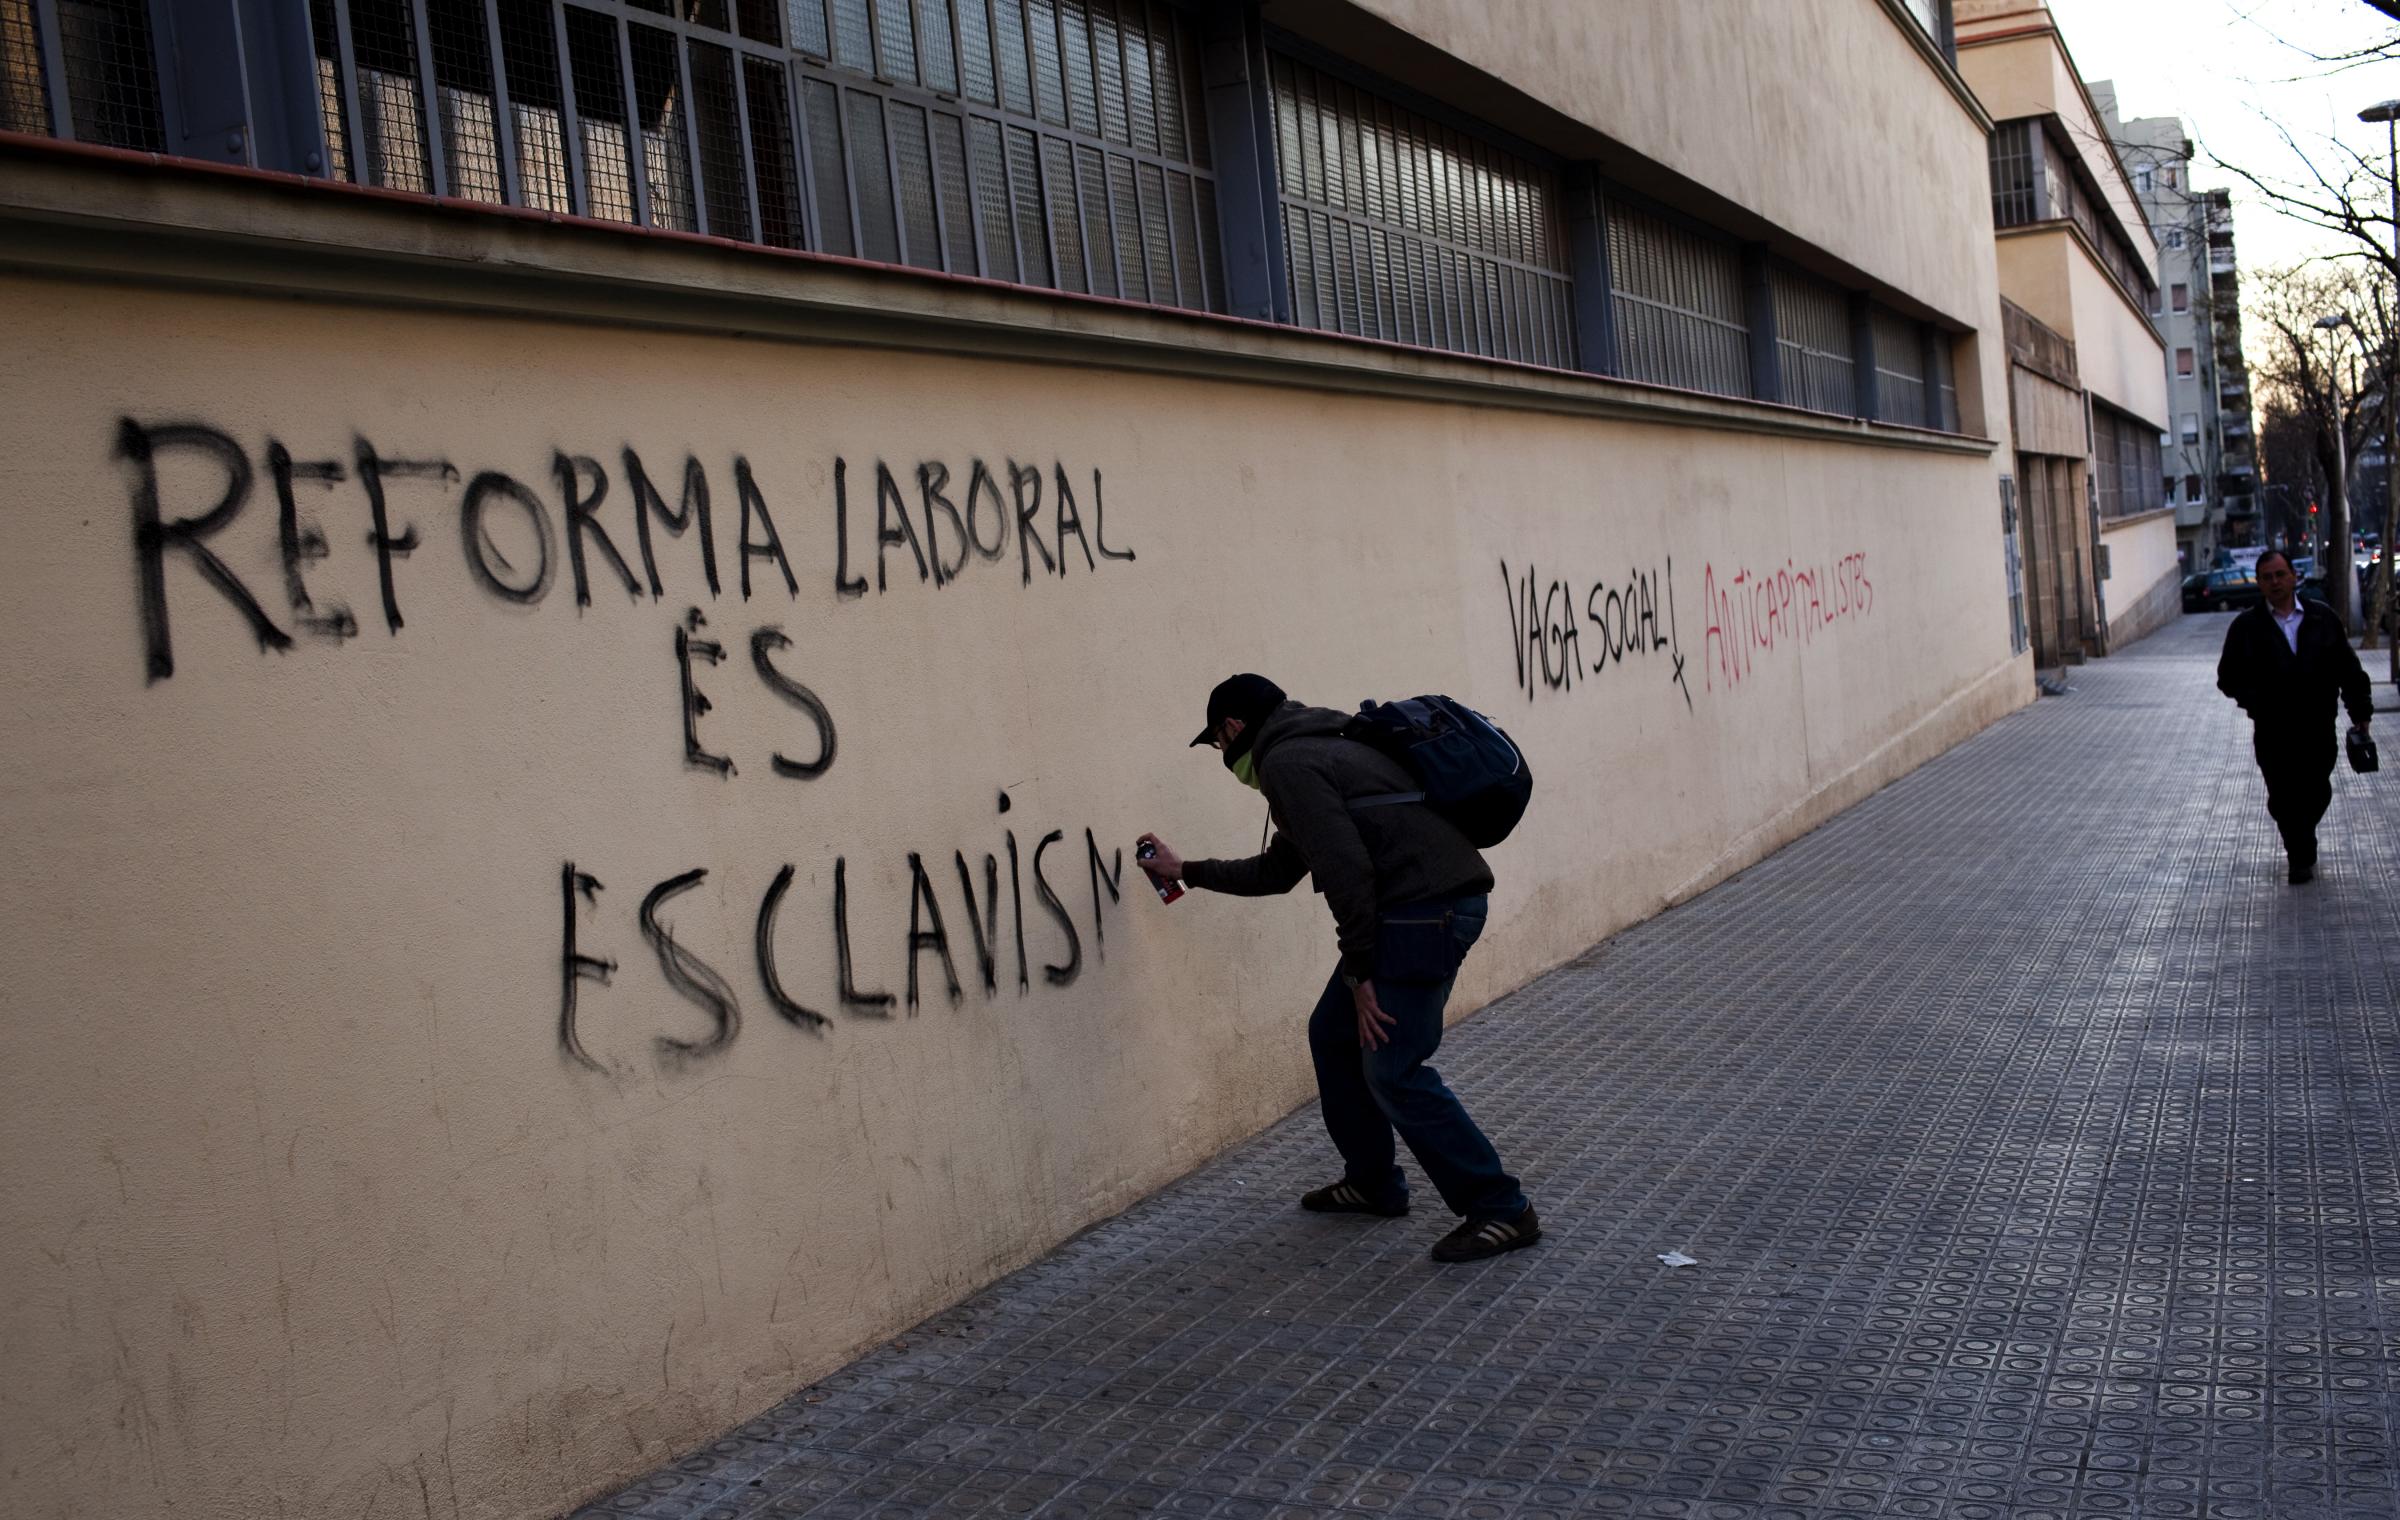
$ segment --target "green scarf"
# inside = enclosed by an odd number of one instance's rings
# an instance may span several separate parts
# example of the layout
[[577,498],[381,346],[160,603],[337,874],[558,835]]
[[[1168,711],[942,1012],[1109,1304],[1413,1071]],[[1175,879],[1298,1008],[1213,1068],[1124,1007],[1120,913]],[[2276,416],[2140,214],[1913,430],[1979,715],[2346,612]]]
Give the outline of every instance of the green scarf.
[[1254,752],[1245,750],[1242,754],[1228,761],[1227,767],[1241,784],[1258,791],[1260,785],[1256,771],[1256,758]]

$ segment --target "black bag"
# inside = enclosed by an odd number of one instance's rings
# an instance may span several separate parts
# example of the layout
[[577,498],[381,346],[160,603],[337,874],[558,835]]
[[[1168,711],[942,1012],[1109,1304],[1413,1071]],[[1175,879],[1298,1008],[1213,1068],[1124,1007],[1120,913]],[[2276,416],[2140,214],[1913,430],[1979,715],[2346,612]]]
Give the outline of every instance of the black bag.
[[1366,702],[1342,730],[1342,736],[1371,745],[1401,763],[1423,790],[1354,799],[1347,805],[1352,809],[1422,801],[1451,822],[1479,849],[1499,844],[1513,830],[1529,803],[1532,783],[1529,766],[1517,745],[1487,717],[1444,695],[1425,695],[1392,703]]
[[2348,729],[2346,737],[2347,758],[2353,771],[2362,774],[2371,773],[2379,770],[2379,754],[2376,744],[2366,730],[2354,725]]

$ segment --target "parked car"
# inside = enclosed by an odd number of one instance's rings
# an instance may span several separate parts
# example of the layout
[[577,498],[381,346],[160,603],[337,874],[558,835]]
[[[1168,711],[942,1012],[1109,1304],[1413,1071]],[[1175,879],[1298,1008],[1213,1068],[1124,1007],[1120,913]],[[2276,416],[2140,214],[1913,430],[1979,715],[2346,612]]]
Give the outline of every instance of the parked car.
[[2263,598],[2251,567],[2238,565],[2212,571],[2197,579],[2202,583],[2195,588],[2187,582],[2184,605],[2188,611],[2201,612],[2231,611],[2259,604]]

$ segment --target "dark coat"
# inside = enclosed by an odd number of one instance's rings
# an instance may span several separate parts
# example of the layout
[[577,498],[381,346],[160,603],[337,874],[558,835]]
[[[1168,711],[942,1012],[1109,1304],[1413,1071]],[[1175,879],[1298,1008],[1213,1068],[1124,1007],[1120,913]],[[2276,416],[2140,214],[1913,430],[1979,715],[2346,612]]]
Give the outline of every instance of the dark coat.
[[2326,605],[2303,599],[2299,604],[2303,614],[2295,653],[2264,603],[2237,614],[2228,629],[2218,670],[2218,689],[2241,705],[2265,734],[2295,742],[2332,744],[2331,724],[2339,704],[2348,706],[2354,723],[2366,725],[2372,713],[2371,685],[2338,617]]
[[1184,878],[1191,886],[1237,895],[1270,895],[1287,891],[1308,875],[1335,917],[1344,973],[1361,978],[1374,976],[1378,914],[1383,909],[1440,898],[1489,892],[1494,878],[1480,854],[1454,825],[1420,802],[1383,805],[1349,811],[1350,800],[1422,789],[1398,762],[1364,743],[1338,737],[1347,715],[1289,700],[1263,720],[1252,747],[1260,786],[1278,831],[1263,853],[1243,859],[1186,861]]

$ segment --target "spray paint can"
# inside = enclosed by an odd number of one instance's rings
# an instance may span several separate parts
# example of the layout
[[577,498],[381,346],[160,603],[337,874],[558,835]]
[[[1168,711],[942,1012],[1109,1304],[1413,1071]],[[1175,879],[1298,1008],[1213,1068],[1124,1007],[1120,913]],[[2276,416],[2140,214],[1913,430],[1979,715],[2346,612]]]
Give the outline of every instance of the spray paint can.
[[[1183,895],[1186,889],[1180,880],[1161,881],[1151,876],[1151,881],[1162,903],[1171,904]],[[1147,862],[1155,858],[1156,846],[1154,842],[1145,841],[1137,845],[1136,854],[1137,862]]]

